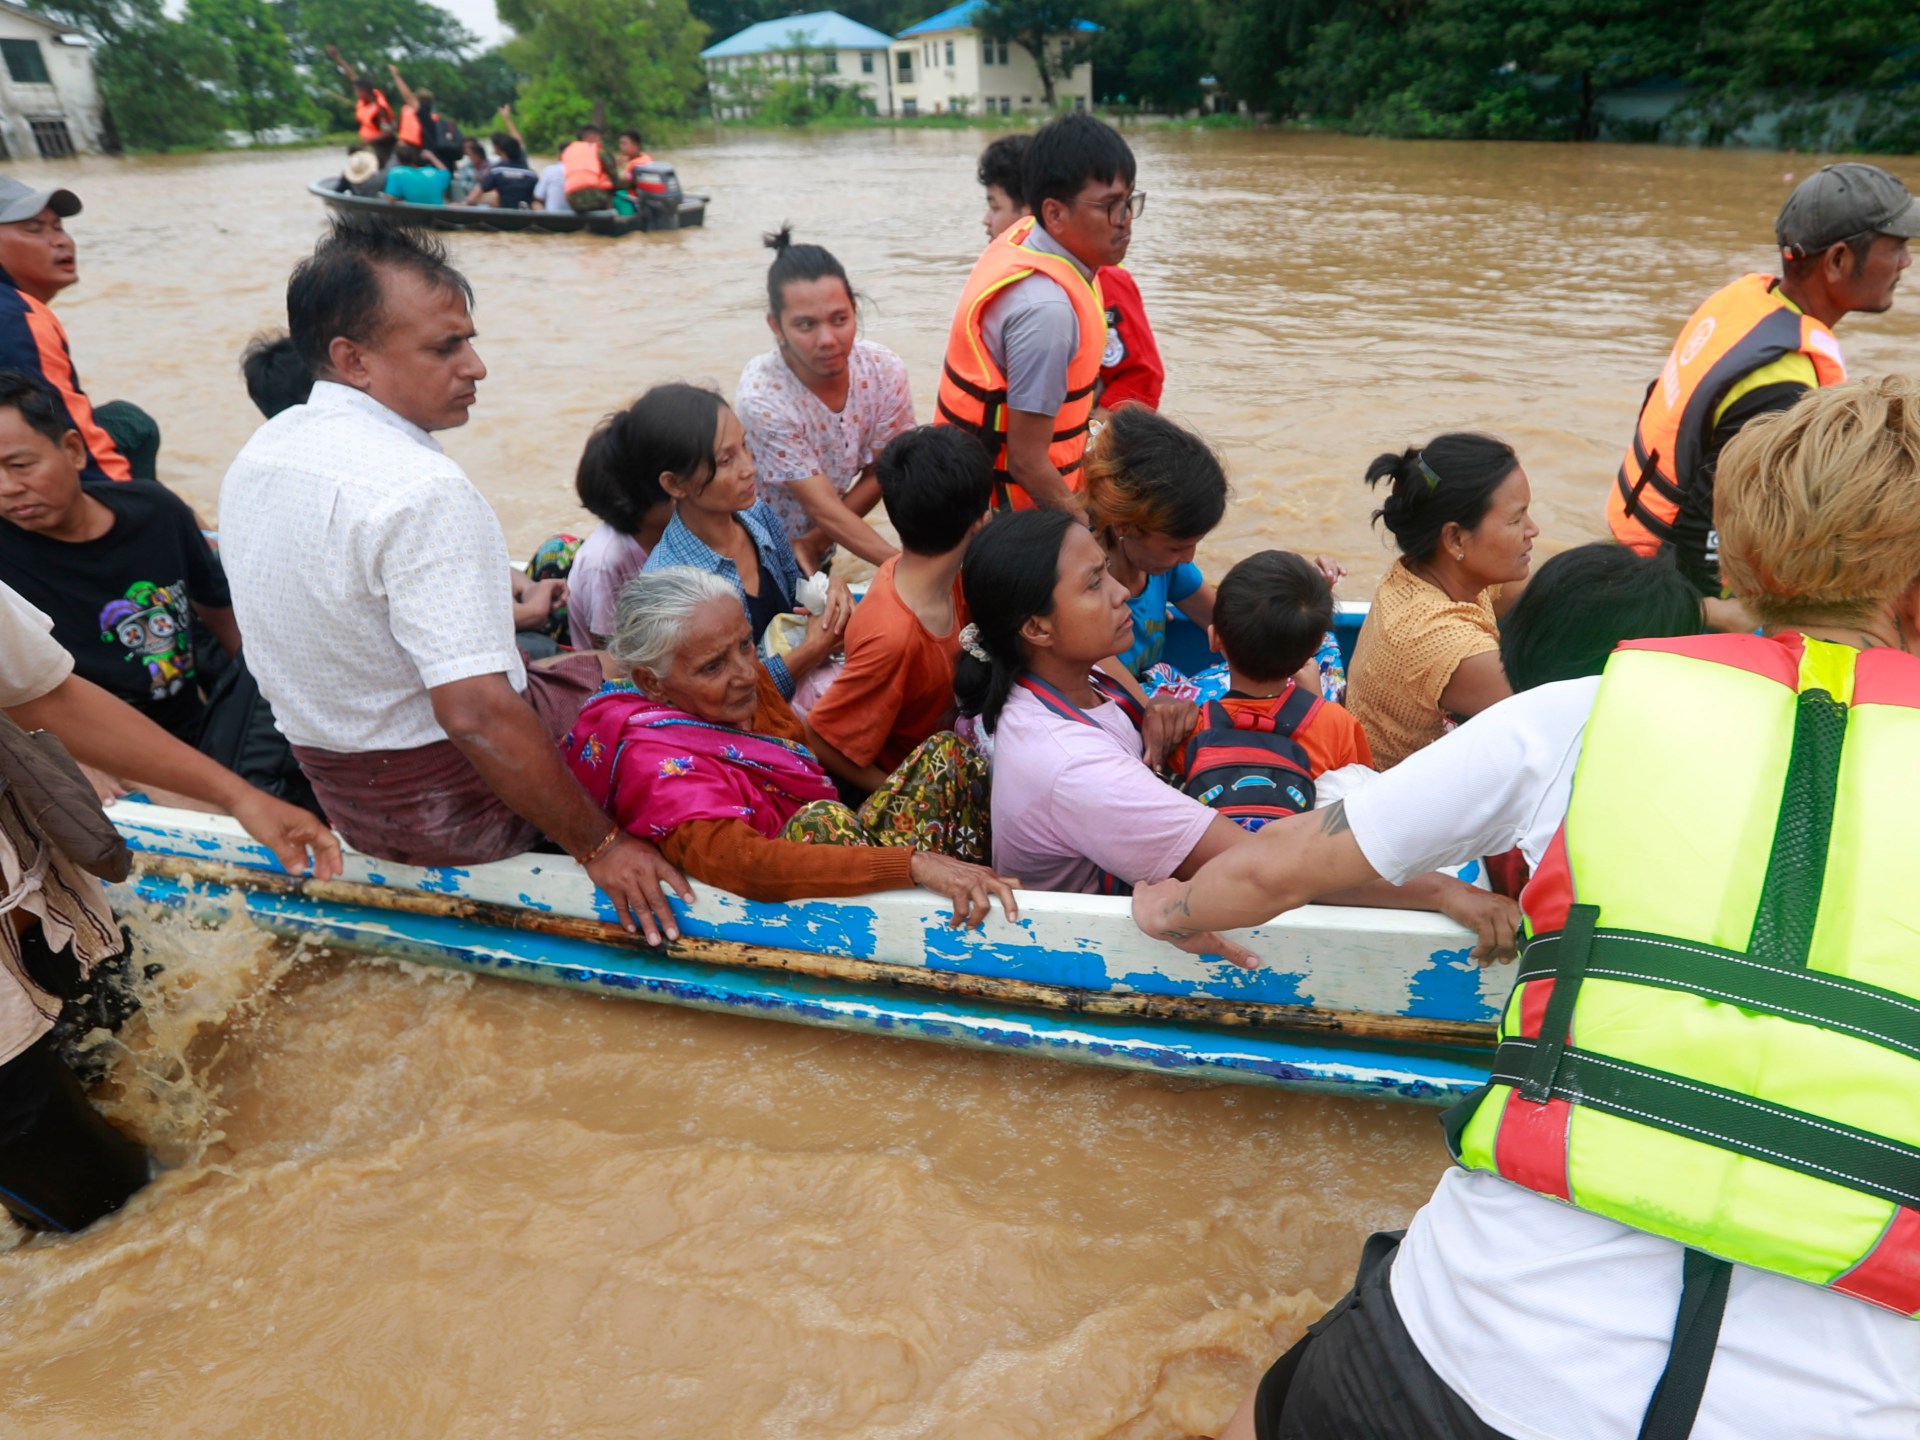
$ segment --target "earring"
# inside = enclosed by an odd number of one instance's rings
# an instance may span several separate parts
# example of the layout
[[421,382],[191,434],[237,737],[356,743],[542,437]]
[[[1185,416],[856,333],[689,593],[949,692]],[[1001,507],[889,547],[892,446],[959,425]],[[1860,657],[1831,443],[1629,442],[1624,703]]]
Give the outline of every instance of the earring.
[[1455,554],[1456,561],[1464,562],[1464,555],[1463,551],[1456,551]]

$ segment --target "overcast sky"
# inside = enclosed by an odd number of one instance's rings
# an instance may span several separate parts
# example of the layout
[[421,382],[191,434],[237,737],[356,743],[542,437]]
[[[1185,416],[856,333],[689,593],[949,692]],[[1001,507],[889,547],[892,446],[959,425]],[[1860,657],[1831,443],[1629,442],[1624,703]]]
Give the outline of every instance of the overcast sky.
[[454,14],[463,26],[480,38],[484,46],[490,46],[505,38],[506,32],[497,19],[494,0],[432,0],[436,4]]

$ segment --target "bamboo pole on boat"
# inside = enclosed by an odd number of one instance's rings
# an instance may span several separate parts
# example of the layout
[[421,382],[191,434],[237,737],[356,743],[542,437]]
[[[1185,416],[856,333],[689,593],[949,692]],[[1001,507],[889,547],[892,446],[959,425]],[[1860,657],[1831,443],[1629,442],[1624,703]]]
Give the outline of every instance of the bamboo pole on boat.
[[618,949],[731,968],[774,970],[863,985],[890,985],[923,989],[962,998],[1119,1018],[1156,1019],[1217,1026],[1283,1029],[1325,1037],[1424,1046],[1491,1048],[1495,1039],[1492,1025],[1204,997],[1109,992],[1041,984],[1024,980],[688,937],[655,949],[615,924],[451,895],[283,874],[200,858],[136,854],[136,873],[243,890],[255,890],[333,904],[466,921],[499,929],[595,943]]

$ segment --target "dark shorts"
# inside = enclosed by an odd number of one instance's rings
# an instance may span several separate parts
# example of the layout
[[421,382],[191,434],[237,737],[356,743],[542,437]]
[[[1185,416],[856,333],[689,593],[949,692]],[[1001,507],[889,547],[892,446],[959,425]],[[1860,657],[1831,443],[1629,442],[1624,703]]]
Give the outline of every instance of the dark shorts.
[[[326,816],[343,840],[365,854],[398,863],[426,866],[465,866],[527,853],[543,838],[538,829],[504,804],[451,740],[411,749],[347,753],[292,747]],[[602,677],[598,655],[586,652],[528,669],[524,696],[556,743],[569,733],[584,703],[601,688]]]
[[1482,1440],[1508,1439],[1482,1422],[1430,1367],[1405,1329],[1391,1295],[1390,1273],[1401,1232],[1376,1234],[1368,1239],[1353,1290],[1272,1366],[1260,1384],[1255,1411],[1255,1431],[1260,1440]]

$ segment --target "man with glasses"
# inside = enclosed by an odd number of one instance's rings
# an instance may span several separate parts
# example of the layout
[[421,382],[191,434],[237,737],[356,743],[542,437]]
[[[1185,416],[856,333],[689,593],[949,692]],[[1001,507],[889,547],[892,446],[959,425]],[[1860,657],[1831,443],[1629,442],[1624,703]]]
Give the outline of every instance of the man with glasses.
[[1031,216],[1014,224],[989,244],[973,268],[952,323],[934,419],[975,433],[994,457],[996,509],[1054,508],[1085,516],[1080,469],[1094,422],[1099,375],[1107,344],[1107,320],[1097,272],[1123,261],[1145,194],[1135,190],[1135,157],[1116,131],[1089,116],[1076,114],[1054,120],[1035,134],[1026,154],[1022,180]]

